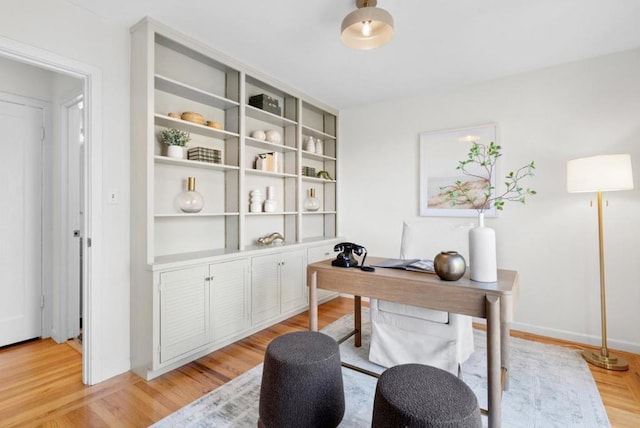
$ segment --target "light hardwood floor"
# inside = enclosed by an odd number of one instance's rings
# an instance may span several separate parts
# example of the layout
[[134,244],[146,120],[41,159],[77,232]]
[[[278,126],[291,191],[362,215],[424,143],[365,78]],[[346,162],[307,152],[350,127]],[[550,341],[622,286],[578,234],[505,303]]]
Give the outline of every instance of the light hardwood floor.
[[[40,340],[0,349],[0,427],[24,426],[69,427],[143,427],[151,424],[262,362],[266,346],[275,337],[286,332],[304,330],[309,326],[307,314],[303,313],[148,382],[131,373],[127,373],[94,386],[84,386],[81,381],[81,358],[79,353],[67,344],[58,345],[51,340]],[[594,367],[590,367],[613,427],[640,427],[640,355],[623,354],[630,362],[630,370],[626,372],[611,372]],[[352,310],[353,300],[344,298],[339,298],[321,306],[319,312],[319,324],[322,328]],[[536,341],[575,348],[581,345],[515,332],[514,336]]]

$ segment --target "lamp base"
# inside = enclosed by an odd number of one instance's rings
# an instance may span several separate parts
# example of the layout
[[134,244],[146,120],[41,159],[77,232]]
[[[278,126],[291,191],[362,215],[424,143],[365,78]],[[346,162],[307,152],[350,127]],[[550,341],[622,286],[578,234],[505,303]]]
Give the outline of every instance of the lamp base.
[[623,371],[628,370],[628,362],[624,358],[620,357],[610,354],[607,356],[602,355],[602,354],[595,351],[589,350],[584,350],[582,353],[583,358],[589,363],[594,365],[608,370]]

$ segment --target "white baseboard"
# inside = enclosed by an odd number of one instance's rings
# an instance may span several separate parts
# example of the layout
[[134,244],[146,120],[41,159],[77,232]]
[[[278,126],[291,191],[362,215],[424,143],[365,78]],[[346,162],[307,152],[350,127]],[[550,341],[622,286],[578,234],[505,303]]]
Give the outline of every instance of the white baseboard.
[[[601,337],[589,335],[562,330],[522,323],[515,322],[511,323],[511,329],[528,333],[570,341],[595,346],[601,346]],[[640,343],[635,343],[613,339],[609,337],[607,340],[607,348],[612,349],[619,350],[633,353],[640,354]]]

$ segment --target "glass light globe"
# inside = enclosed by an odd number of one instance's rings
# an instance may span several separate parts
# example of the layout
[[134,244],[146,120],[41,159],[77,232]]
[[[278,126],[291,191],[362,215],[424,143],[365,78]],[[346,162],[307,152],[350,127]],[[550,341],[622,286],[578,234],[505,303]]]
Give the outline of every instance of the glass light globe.
[[320,202],[315,196],[315,189],[311,188],[310,190],[309,188],[309,196],[303,200],[303,208],[307,211],[318,211],[320,208]]
[[188,213],[197,213],[201,211],[204,205],[204,201],[202,195],[195,190],[195,177],[188,177],[188,181],[187,190],[179,194],[177,202],[179,207],[183,212]]

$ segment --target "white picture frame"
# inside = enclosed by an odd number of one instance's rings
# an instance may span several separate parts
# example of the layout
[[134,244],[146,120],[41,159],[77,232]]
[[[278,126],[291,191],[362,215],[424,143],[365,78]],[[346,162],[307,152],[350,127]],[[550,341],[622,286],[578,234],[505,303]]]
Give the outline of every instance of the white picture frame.
[[[469,149],[474,141],[487,146],[493,141],[498,146],[497,124],[492,123],[477,126],[425,132],[420,134],[420,198],[419,204],[420,210],[420,216],[477,217],[478,213],[477,209],[469,206],[457,206],[443,195],[443,188],[454,185],[457,180],[467,182],[471,179],[456,169],[460,161],[467,159]],[[483,211],[486,217],[495,217],[497,212],[494,205]],[[490,181],[496,186],[497,164]],[[468,169],[473,171],[477,166],[469,164]],[[493,188],[492,197],[495,197],[497,189]]]

